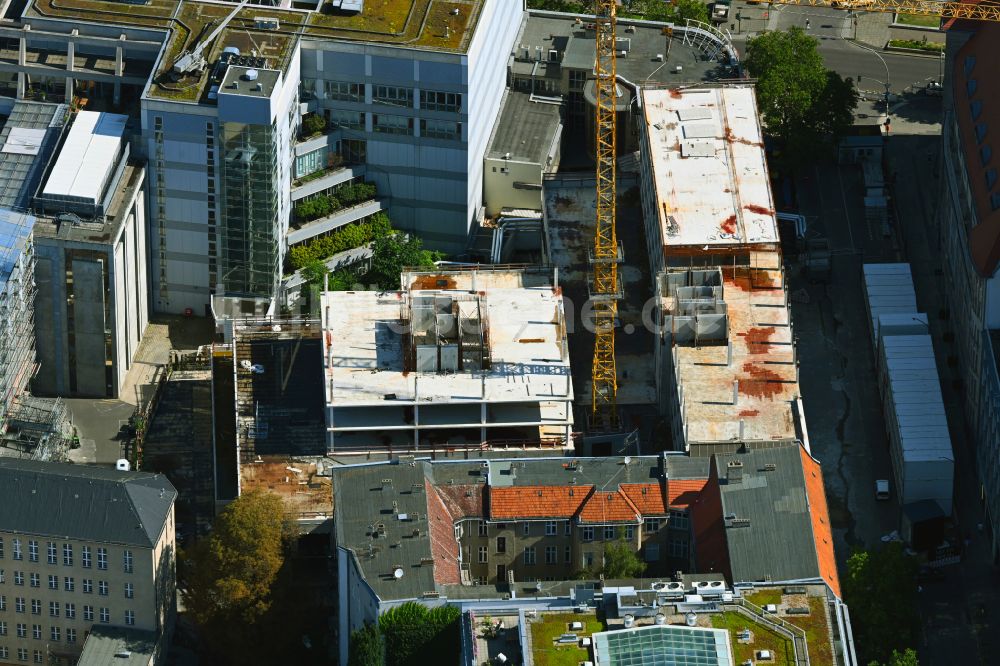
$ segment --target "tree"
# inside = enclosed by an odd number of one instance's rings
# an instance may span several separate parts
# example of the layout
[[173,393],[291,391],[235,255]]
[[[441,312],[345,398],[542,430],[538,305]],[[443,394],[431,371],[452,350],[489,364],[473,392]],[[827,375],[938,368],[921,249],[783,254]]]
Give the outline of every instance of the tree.
[[786,31],[767,32],[748,41],[744,63],[749,74],[757,79],[756,88],[758,103],[766,132],[782,144],[783,153],[793,165],[815,155],[817,146],[840,135],[852,122],[858,95],[851,82],[825,69],[817,49],[818,41],[796,26]]
[[377,238],[374,243],[370,270],[366,278],[367,282],[376,284],[379,289],[386,290],[398,288],[401,273],[405,267],[429,268],[434,266],[434,261],[440,257],[439,253],[423,249],[422,241],[418,238],[397,233]]
[[[885,666],[919,666],[919,662],[916,651],[908,647],[905,651],[901,652],[894,649],[889,661]],[[868,666],[881,666],[880,662],[872,661]]]
[[303,136],[310,136],[321,133],[325,128],[327,123],[324,116],[315,113],[311,113],[304,116],[302,123],[302,132]]
[[866,658],[890,663],[894,651],[903,650],[902,658],[906,658],[906,650],[913,642],[918,621],[916,577],[918,566],[914,558],[906,554],[901,544],[891,543],[878,550],[857,551],[848,559],[848,574],[844,584],[844,597],[851,610],[857,643],[865,653]]
[[359,629],[351,634],[349,648],[349,657],[348,666],[383,666],[385,658],[385,647],[383,637],[377,624],[366,624],[363,628]]
[[322,288],[326,277],[330,273],[325,263],[322,259],[311,259],[305,264],[301,270],[302,276],[308,284]]
[[617,541],[605,546],[604,553],[604,566],[603,571],[605,578],[611,579],[630,578],[639,576],[646,570],[646,564],[641,561],[629,542],[621,535]]
[[276,495],[262,491],[252,491],[241,496],[225,508],[216,518],[211,535],[198,543],[186,558],[187,577],[182,592],[185,607],[194,621],[208,629],[231,623],[250,626],[267,611],[271,602],[271,587],[284,560],[283,549],[286,533],[286,519],[282,500]]
[[378,627],[384,637],[385,649],[385,663],[389,666],[415,666],[424,662],[429,655],[433,655],[435,663],[455,663],[459,658],[459,641],[458,622],[461,612],[457,607],[445,605],[428,610],[425,606],[414,602],[407,602],[383,613],[379,618]]
[[619,15],[624,18],[632,17],[648,20],[682,24],[689,19],[707,23],[709,19],[707,4],[698,0],[679,0],[675,3],[661,0],[632,0]]

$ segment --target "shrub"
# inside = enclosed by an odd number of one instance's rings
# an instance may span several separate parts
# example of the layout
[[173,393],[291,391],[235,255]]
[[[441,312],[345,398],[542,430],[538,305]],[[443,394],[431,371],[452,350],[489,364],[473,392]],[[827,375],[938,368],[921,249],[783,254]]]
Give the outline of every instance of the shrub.
[[315,260],[324,260],[338,253],[359,247],[394,233],[388,217],[382,212],[374,214],[369,221],[346,225],[327,235],[314,238],[302,244],[293,246],[289,251],[289,264],[293,270],[300,270]]
[[302,135],[308,137],[323,132],[327,124],[326,120],[322,115],[311,113],[303,117],[302,126]]
[[355,184],[348,184],[337,188],[332,195],[322,195],[301,201],[294,206],[294,216],[300,221],[311,221],[331,214],[339,210],[373,198],[377,192],[375,184],[366,182]]

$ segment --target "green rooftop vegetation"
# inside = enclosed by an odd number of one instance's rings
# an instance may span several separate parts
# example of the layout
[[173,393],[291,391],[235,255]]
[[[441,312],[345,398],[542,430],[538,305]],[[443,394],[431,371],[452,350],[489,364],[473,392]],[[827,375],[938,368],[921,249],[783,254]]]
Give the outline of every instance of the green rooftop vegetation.
[[[710,615],[713,628],[727,629],[730,634],[730,639],[736,663],[741,665],[749,660],[756,664],[756,652],[762,650],[770,650],[774,656],[773,666],[795,666],[794,648],[791,640],[763,625],[735,612],[726,612]],[[748,628],[752,636],[752,643],[739,643],[738,634]],[[812,654],[810,650],[810,659]]]
[[[819,666],[834,666],[834,655],[827,620],[825,602],[824,598],[816,596],[811,596],[807,598],[810,611],[810,615],[787,615],[783,613],[779,615],[781,619],[805,631],[808,647],[810,663]],[[744,596],[751,603],[762,608],[769,604],[781,605],[784,601],[781,588],[768,588],[759,590]]]
[[940,25],[940,16],[935,16],[919,15],[900,13],[895,16],[895,22],[900,24],[919,27],[938,29]]
[[[542,614],[530,623],[533,659],[536,666],[579,666],[580,662],[591,661],[590,648],[579,648],[579,642],[563,645],[557,644],[554,640],[564,633],[577,633],[581,638],[605,630],[604,623],[595,617],[569,613],[563,614]],[[583,621],[584,629],[578,632],[570,632],[569,627],[572,621]]]

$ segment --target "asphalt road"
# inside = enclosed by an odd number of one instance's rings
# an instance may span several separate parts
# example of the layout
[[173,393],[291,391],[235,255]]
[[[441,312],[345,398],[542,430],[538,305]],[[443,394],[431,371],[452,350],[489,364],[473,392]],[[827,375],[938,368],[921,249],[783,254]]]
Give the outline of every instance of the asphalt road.
[[882,91],[888,74],[891,92],[901,94],[912,86],[922,87],[926,82],[939,80],[942,64],[939,58],[897,54],[874,50],[849,40],[854,36],[854,27],[850,13],[822,7],[775,5],[749,5],[743,2],[737,2],[732,13],[734,17],[738,10],[743,18],[738,22],[733,18],[729,22],[737,25],[739,32],[733,34],[733,41],[740,53],[744,53],[747,37],[767,29],[786,29],[795,25],[805,29],[807,19],[809,23],[808,31],[819,40],[819,51],[823,57],[826,67],[852,79],[861,78],[860,89]]

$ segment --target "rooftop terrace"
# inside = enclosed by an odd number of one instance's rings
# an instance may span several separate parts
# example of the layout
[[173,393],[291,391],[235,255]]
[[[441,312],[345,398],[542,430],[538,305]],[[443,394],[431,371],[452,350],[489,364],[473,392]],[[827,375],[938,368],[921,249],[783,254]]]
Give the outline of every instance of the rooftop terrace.
[[646,168],[651,167],[662,243],[672,253],[698,251],[706,247],[778,243],[778,234],[754,92],[751,85],[703,88],[642,89],[641,95],[645,120]]

